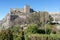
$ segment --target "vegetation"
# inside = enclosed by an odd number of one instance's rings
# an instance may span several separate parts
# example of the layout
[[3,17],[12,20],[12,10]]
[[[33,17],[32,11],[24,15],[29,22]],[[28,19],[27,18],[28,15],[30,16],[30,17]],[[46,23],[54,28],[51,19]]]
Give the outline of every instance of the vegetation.
[[[26,31],[25,31],[25,40],[60,40],[60,37],[59,36],[60,36],[60,34],[55,34],[52,32],[53,30],[52,30],[52,27],[53,25],[49,24],[44,25],[47,27],[41,27],[39,28],[38,26],[36,26],[36,24],[33,25],[33,24],[30,24],[29,26],[27,26],[28,28],[26,29]],[[45,29],[45,28],[47,28]],[[45,31],[46,30],[46,31]]]
[[0,40],[21,40],[22,34],[21,36],[22,32],[22,31],[20,27],[18,26],[14,26],[6,30],[2,30],[2,32],[0,32]]
[[44,25],[44,23],[48,23],[50,20],[48,12],[36,12],[31,14],[30,13],[29,17],[27,17],[28,24],[33,23],[37,24],[39,26]]
[[25,36],[25,40],[29,39],[28,38],[28,34],[29,35],[37,33],[38,28],[37,24],[30,24],[26,26],[28,27],[27,28],[24,32]]
[[37,33],[38,28],[37,24],[30,24],[28,25],[27,26],[27,30],[26,28],[25,33],[31,33],[29,34],[34,33],[32,34],[36,33]]
[[50,34],[52,35],[44,34],[31,34],[30,36],[29,34],[27,40],[60,40],[60,36],[59,38],[60,34]]
[[[53,27],[52,27],[53,25],[50,24],[47,24],[44,27],[40,27],[37,24],[29,24],[27,25],[27,29],[24,30],[24,37],[25,37],[25,40],[60,40],[60,37],[59,36],[60,36],[60,34],[54,34],[54,33],[52,33],[53,30],[52,29]],[[22,40],[22,28],[20,26],[12,26],[12,27],[10,27],[9,29],[6,30],[2,30],[2,32],[0,32],[0,40]],[[45,28],[47,28],[45,29]],[[46,30],[46,31],[45,31]]]
[[[57,34],[59,33],[60,33],[60,29],[59,31],[56,29],[55,25],[50,24],[49,22],[50,22],[54,19],[51,17],[52,16],[47,13],[49,12],[36,12],[34,13],[29,15],[29,18],[28,16],[26,21],[26,19],[19,18],[15,19],[14,17],[14,26],[11,27],[5,30],[2,30],[0,33],[0,40],[22,40],[23,35],[25,39],[26,40],[60,40],[60,34]],[[21,24],[29,24],[27,25],[26,26],[26,29],[24,29],[25,27],[23,28],[20,27]],[[33,11],[30,12],[32,12],[34,11],[31,9],[29,9]],[[57,30],[59,32],[57,33],[56,33]],[[48,16],[47,17],[47,15],[48,15]],[[16,24],[17,24],[17,25],[16,26]],[[20,26],[18,26],[18,25],[19,25]]]

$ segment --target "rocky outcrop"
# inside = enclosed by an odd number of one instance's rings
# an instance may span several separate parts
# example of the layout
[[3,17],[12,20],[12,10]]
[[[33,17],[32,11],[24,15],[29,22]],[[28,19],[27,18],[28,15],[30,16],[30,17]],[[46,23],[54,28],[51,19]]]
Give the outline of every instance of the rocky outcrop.
[[[1,20],[3,21],[0,21],[0,25],[1,29],[6,29],[12,26],[17,25],[24,25],[30,23],[39,23],[41,21],[42,23],[42,19],[44,22],[46,17],[46,23],[49,19],[49,15],[48,12],[35,12],[30,10],[29,6],[25,6],[27,7],[24,7],[24,11],[20,11],[20,8],[19,10],[17,9],[11,9],[9,13],[5,16],[6,17]],[[26,13],[25,11],[26,9]],[[27,11],[28,11],[28,12],[27,13]],[[30,11],[32,12],[29,12]],[[25,13],[24,14],[24,12],[25,12]]]

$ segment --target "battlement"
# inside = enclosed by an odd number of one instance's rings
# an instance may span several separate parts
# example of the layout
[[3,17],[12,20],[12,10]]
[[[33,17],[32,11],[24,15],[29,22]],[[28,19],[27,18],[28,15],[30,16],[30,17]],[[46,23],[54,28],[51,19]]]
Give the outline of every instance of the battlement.
[[11,8],[10,11],[12,13],[19,12],[26,13],[30,13],[30,7],[27,5],[25,5],[24,8],[14,8],[16,9]]

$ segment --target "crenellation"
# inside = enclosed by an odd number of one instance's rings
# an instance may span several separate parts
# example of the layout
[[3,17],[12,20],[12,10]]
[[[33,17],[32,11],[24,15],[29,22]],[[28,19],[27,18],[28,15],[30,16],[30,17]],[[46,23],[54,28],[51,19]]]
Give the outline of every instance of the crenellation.
[[16,8],[16,11],[19,12],[24,12],[24,9],[22,8]]

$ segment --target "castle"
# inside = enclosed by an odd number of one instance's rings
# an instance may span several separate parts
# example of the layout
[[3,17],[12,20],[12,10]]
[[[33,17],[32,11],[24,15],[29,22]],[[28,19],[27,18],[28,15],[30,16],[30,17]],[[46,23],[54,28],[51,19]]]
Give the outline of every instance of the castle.
[[[25,5],[24,8],[14,8],[16,9],[11,8],[9,13],[5,16],[6,17],[2,19],[4,20],[0,21],[0,26],[3,28],[8,28],[14,24],[14,20],[17,18],[20,18],[20,20],[24,22],[25,19],[26,21],[26,16],[29,16],[27,15],[33,12],[30,7],[31,6]],[[21,19],[22,19],[23,20],[21,20]]]
[[[38,17],[40,21],[37,20],[37,18],[36,19],[34,19],[35,21],[34,21],[36,23],[36,21],[39,22],[41,21],[41,22],[44,22],[45,19],[46,18],[46,23],[49,20],[49,15],[48,12],[37,12],[30,8],[30,6],[27,5],[24,6],[24,8],[15,8],[15,9],[11,8],[9,13],[5,16],[5,18],[3,18],[3,20],[0,21],[0,26],[2,30],[4,27],[6,29],[14,25],[23,25],[29,23],[29,22],[27,22],[28,18],[32,18],[33,19],[36,15],[40,16]],[[34,17],[31,16],[35,15]],[[33,22],[33,20],[31,22]],[[35,14],[37,14],[35,15]],[[44,15],[46,15],[44,16]],[[42,20],[43,19],[43,20]]]
[[30,13],[30,7],[27,5],[25,5],[24,8],[20,8],[12,9],[9,11],[13,13],[14,12],[16,12],[26,13]]

